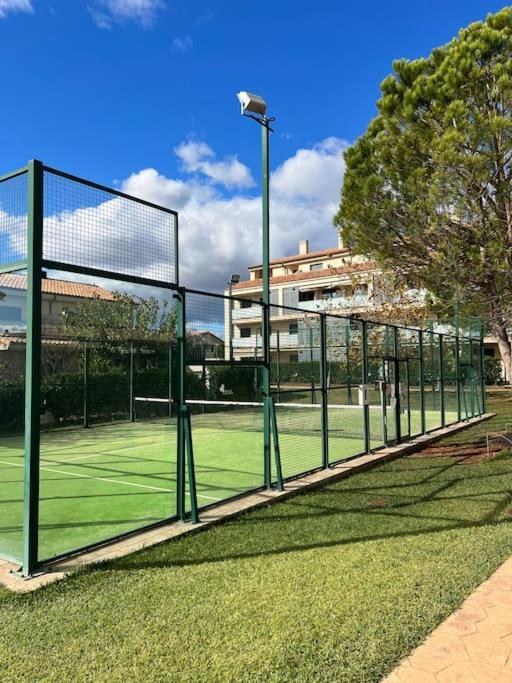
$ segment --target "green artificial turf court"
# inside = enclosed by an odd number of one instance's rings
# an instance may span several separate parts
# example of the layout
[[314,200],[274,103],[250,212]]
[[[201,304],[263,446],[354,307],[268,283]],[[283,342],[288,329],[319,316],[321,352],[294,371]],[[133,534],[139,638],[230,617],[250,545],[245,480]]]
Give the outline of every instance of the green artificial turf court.
[[[163,520],[176,515],[176,420],[171,417],[131,422],[121,422],[91,427],[46,431],[41,434],[41,459],[39,556],[41,561]],[[200,508],[263,486],[263,417],[260,408],[235,408],[231,411],[221,410],[212,413],[192,415],[192,424],[198,503]],[[0,438],[0,554],[19,561],[22,554],[23,492],[23,436],[12,436]],[[283,476],[290,477],[322,466],[321,410],[301,407],[297,412],[278,405],[277,412]],[[364,426],[362,409],[358,406],[338,406],[329,409],[329,461],[333,463],[364,452]],[[372,407],[370,411],[371,448],[383,446],[380,408]],[[411,433],[419,432],[419,414],[412,410]],[[427,426],[439,418],[437,411],[431,417],[427,411]]]

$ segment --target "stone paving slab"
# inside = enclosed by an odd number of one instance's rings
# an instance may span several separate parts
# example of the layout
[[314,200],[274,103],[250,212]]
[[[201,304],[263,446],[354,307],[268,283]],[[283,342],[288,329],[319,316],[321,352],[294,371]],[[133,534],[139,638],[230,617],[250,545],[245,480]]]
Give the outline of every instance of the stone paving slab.
[[184,535],[202,530],[252,510],[269,505],[278,500],[282,500],[308,489],[312,489],[343,478],[377,465],[420,450],[443,437],[453,434],[494,416],[493,412],[461,422],[415,438],[403,444],[383,449],[334,465],[328,469],[306,475],[285,483],[285,491],[269,490],[261,490],[215,506],[200,513],[200,523],[193,524],[176,521],[165,523],[153,529],[137,532],[124,538],[52,563],[42,569],[41,573],[27,578],[21,578],[18,573],[19,567],[0,558],[0,584],[15,592],[29,592],[59,580],[70,574],[90,565],[125,556],[137,551]]
[[509,558],[489,579],[479,586],[471,596],[417,648],[382,683],[499,683],[512,682],[512,558]]

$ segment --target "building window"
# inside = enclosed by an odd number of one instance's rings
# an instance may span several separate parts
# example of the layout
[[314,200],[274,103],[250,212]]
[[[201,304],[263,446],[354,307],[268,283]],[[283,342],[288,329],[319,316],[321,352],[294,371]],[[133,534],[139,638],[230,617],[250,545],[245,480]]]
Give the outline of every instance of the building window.
[[308,301],[313,301],[315,297],[314,296],[314,290],[311,290],[307,291],[299,291],[298,295],[298,300],[299,302]]
[[0,321],[5,322],[21,322],[22,319],[21,314],[21,308],[17,307],[5,306],[0,306]]
[[327,288],[322,290],[322,298],[325,299],[330,299],[335,298],[339,296],[339,292],[337,288]]
[[311,264],[310,267],[310,271],[315,271],[324,269],[323,268],[323,263],[319,263],[315,264]]
[[298,362],[298,354],[290,354],[289,358],[289,362],[296,363]]
[[243,338],[247,338],[251,337],[251,328],[249,327],[244,327],[240,328],[240,337]]
[[240,307],[243,308],[251,308],[252,306],[252,301],[250,300],[241,300],[240,303]]
[[290,323],[289,326],[289,334],[292,335],[297,335],[298,333],[298,323]]

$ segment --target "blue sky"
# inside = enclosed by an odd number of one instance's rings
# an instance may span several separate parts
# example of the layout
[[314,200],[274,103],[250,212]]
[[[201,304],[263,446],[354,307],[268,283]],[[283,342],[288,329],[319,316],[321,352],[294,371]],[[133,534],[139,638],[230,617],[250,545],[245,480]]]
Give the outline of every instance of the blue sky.
[[[0,0],[1,119],[0,132],[0,173],[19,166],[34,156],[60,168],[147,196],[179,210],[182,217],[184,271],[195,284],[218,287],[230,270],[242,270],[258,256],[253,233],[258,227],[259,134],[253,122],[240,118],[235,93],[242,88],[263,94],[277,119],[272,144],[272,164],[275,174],[273,255],[295,252],[297,239],[308,236],[314,247],[330,246],[336,239],[330,223],[342,177],[341,149],[363,132],[374,113],[381,80],[390,72],[393,59],[420,57],[451,38],[463,26],[501,8],[502,3],[476,0],[405,0],[353,2],[326,1],[259,2],[184,0]],[[198,263],[200,240],[210,258]]]

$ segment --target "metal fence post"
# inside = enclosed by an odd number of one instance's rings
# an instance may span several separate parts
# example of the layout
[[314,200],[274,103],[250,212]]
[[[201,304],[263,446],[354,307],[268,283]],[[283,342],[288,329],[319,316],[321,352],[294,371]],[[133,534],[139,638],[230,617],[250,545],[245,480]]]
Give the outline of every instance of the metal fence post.
[[[368,342],[367,325],[366,321],[361,321],[361,334],[362,356],[362,381],[365,388],[367,387],[369,378],[368,355]],[[371,448],[370,431],[370,416],[368,403],[365,400],[363,407],[364,431],[364,448],[366,453],[369,453]],[[347,348],[347,355],[349,351]]]
[[134,346],[133,341],[130,342],[129,357],[129,396],[130,404],[129,417],[131,422],[135,422],[134,405]]
[[439,341],[439,364],[440,386],[440,399],[441,421],[441,427],[445,427],[445,401],[444,362],[444,352],[443,335],[440,333],[438,337]]
[[434,339],[433,322],[431,319],[429,322],[429,334],[430,356],[431,383],[432,393],[432,411],[435,412],[436,408],[436,394],[434,354]]
[[486,385],[485,374],[484,351],[484,325],[483,320],[480,320],[480,328],[479,351],[480,371],[481,393],[481,408],[482,414],[486,413]]
[[460,422],[462,418],[461,395],[461,388],[460,365],[460,342],[459,338],[458,327],[457,328],[455,342],[455,351],[456,359],[455,357],[456,367],[456,387],[457,409],[457,421]]
[[423,347],[424,339],[423,330],[419,330],[419,362],[420,378],[419,376],[420,384],[420,409],[421,431],[422,435],[426,433],[425,404],[425,396],[424,387],[425,383],[424,370],[424,360]]
[[[262,303],[263,317],[263,356],[264,360],[263,371],[263,387],[264,399],[270,398],[271,394],[270,363],[270,308],[268,303]],[[268,400],[264,400],[263,410],[264,424],[264,486],[268,489],[272,488],[271,465],[271,417],[270,403]]]
[[329,444],[328,421],[328,399],[327,376],[327,327],[325,314],[320,314],[320,371],[321,393],[321,410],[322,414],[321,418],[322,430],[322,461],[323,467],[327,469],[329,466]]
[[174,399],[177,405],[177,515],[180,520],[185,520],[185,434],[184,415],[185,399],[186,397],[185,388],[185,294],[184,289],[179,288],[174,295],[177,305],[177,380],[174,389]]
[[40,161],[32,160],[28,165],[27,257],[27,308],[25,395],[25,441],[23,561],[22,573],[26,576],[32,574],[38,566],[40,446],[41,378],[41,316],[43,228],[44,212],[43,184],[44,180],[43,165]]
[[172,341],[170,341],[168,348],[168,397],[169,401],[168,414],[169,417],[173,417],[172,416],[173,382],[173,362]]
[[84,341],[83,351],[84,355],[83,378],[84,385],[83,406],[83,424],[84,428],[89,428],[89,347],[86,339]]
[[353,404],[352,390],[351,375],[351,367],[349,355],[350,341],[350,322],[349,325],[345,326],[345,337],[346,355],[347,377],[347,396],[348,404],[351,405]]
[[394,376],[394,384],[395,402],[394,415],[396,439],[399,444],[401,441],[401,408],[400,385],[400,366],[398,361],[399,355],[399,349],[398,328],[393,325],[393,345],[394,365],[395,369]]

